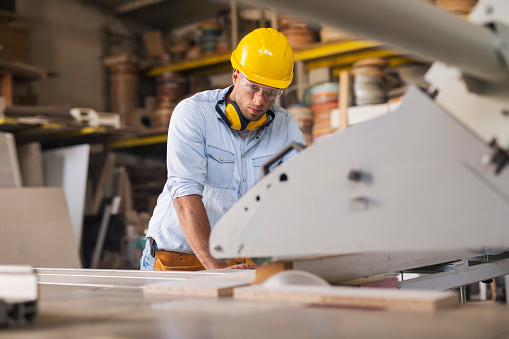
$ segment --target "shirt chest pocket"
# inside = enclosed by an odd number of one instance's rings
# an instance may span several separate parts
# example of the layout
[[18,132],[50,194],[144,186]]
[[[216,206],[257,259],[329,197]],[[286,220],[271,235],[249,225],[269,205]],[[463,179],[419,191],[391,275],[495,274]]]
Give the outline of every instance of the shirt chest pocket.
[[[255,177],[257,183],[260,179],[262,168],[262,166],[269,160],[270,160],[273,155],[266,155],[268,156],[263,156],[257,157],[252,159],[252,164],[254,168]],[[276,162],[269,167],[269,170],[272,171],[279,163]]]
[[232,180],[234,171],[234,167],[235,155],[228,151],[212,146],[207,146],[208,159],[207,164],[207,182],[210,186],[218,188],[223,188],[225,189],[230,187]]

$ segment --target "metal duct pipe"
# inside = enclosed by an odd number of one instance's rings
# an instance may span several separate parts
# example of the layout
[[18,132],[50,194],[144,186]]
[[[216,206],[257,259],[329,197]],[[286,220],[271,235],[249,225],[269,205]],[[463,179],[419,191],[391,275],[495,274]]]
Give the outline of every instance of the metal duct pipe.
[[490,82],[498,82],[507,81],[509,73],[505,65],[497,53],[493,43],[493,34],[489,29],[476,25],[419,0],[260,0],[256,0],[257,5],[263,4],[289,14],[311,19],[345,30],[362,37],[379,41],[410,52],[455,66],[472,77]]

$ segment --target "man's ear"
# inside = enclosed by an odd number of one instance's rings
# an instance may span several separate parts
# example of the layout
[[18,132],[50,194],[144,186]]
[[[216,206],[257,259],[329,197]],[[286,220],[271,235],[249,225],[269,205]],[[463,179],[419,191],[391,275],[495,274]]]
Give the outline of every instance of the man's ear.
[[233,69],[232,78],[232,79],[234,85],[237,80],[238,80],[239,76],[239,71],[237,69]]

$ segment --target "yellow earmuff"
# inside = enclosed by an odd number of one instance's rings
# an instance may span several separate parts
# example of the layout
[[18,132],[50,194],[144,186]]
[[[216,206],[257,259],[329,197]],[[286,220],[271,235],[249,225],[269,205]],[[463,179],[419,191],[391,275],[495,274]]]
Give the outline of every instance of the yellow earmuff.
[[230,128],[241,131],[248,130],[256,130],[260,128],[265,128],[269,127],[272,122],[275,118],[275,114],[270,109],[257,121],[249,121],[243,116],[239,107],[235,101],[230,101],[227,105],[224,112],[221,110],[220,105],[224,103],[226,97],[233,91],[233,86],[231,86],[224,98],[220,100],[216,103],[215,109],[222,119]]
[[250,130],[252,131],[257,129],[264,124],[267,120],[267,114],[264,114],[259,120],[255,121],[250,121],[244,118],[237,104],[232,100],[227,106],[225,110],[225,114],[227,118],[231,124],[230,128],[241,131],[246,130]]

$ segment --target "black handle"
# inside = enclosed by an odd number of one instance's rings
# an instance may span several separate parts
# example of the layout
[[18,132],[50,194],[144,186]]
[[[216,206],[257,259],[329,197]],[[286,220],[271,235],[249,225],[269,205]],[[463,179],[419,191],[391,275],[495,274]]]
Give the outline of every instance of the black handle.
[[270,172],[270,166],[281,159],[282,158],[288,153],[293,150],[296,150],[298,153],[306,147],[301,144],[296,142],[292,142],[287,145],[281,150],[279,152],[272,156],[273,157],[266,162],[262,165],[261,179],[262,178]]

